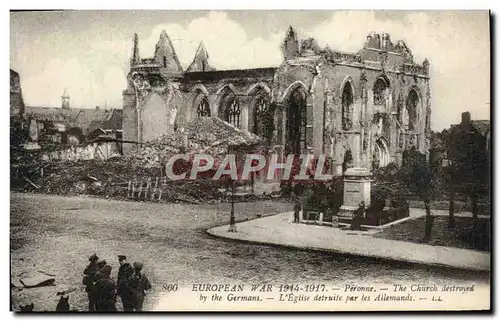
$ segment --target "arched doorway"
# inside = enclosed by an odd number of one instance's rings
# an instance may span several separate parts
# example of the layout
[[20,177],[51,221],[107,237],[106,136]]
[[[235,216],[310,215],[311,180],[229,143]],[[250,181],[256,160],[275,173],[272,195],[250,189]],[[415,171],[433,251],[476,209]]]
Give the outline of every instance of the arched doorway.
[[287,152],[293,154],[299,154],[307,150],[307,94],[303,88],[296,88],[290,95],[287,101]]

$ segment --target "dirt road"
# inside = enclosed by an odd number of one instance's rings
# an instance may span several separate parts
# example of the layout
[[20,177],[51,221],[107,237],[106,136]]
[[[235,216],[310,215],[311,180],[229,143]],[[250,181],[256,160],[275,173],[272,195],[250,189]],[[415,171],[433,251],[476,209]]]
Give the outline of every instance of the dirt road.
[[[146,298],[145,310],[152,309],[161,293],[162,284],[175,283],[188,286],[193,283],[244,282],[366,282],[375,281],[382,282],[422,280],[441,282],[451,281],[488,283],[488,274],[420,268],[412,266],[397,266],[334,254],[325,254],[266,246],[229,242],[211,237],[204,232],[207,228],[229,223],[229,204],[209,205],[161,204],[127,202],[84,197],[65,197],[29,194],[11,194],[11,277],[15,278],[23,272],[40,270],[56,275],[56,283],[78,288],[70,297],[70,306],[86,311],[86,295],[81,285],[82,273],[89,255],[95,251],[113,267],[112,277],[116,277],[118,267],[117,254],[127,255],[131,260],[144,262],[144,271],[153,283],[153,292]],[[21,297],[28,297],[35,305],[35,310],[54,310],[58,300],[53,287],[13,290],[13,309],[16,310]],[[291,210],[291,205],[280,201],[264,201],[260,202],[236,204],[236,216],[238,220],[273,214]]]

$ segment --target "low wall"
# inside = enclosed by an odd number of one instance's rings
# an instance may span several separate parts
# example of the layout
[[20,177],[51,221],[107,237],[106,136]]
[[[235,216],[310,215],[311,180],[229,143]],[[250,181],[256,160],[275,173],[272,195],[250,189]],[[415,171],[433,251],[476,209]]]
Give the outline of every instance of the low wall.
[[69,160],[73,161],[84,160],[90,160],[94,159],[99,160],[104,160],[108,159],[112,157],[120,156],[119,149],[116,142],[102,142],[100,143],[94,143],[88,144],[81,146],[63,147],[58,150],[47,152],[42,152],[42,160],[48,161],[49,160]]
[[[366,211],[361,223],[364,226],[371,226],[375,227],[384,225],[404,218],[409,217],[409,207],[400,207],[394,208],[390,207],[386,207],[378,211]],[[313,224],[335,226],[339,223],[346,223],[350,224],[352,220],[340,218],[336,215],[330,216],[326,215],[322,210],[301,210],[301,222],[308,224]]]

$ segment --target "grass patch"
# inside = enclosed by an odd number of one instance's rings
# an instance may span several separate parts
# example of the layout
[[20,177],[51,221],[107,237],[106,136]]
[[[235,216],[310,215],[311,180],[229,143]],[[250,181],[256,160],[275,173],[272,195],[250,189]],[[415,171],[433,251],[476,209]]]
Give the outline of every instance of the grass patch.
[[[465,212],[472,212],[471,201],[457,200],[454,203],[454,213]],[[431,209],[438,210],[444,210],[449,211],[449,200],[435,200],[431,202]],[[490,215],[490,208],[489,201],[483,201],[478,203],[478,215]],[[409,202],[411,208],[417,208],[424,209],[424,202],[419,200],[410,200]]]
[[[443,246],[484,251],[490,251],[491,240],[490,223],[490,219],[480,219],[474,224],[472,218],[456,217],[455,219],[456,223],[454,228],[448,228],[448,217],[435,217],[432,229],[431,245]],[[425,217],[420,217],[415,219],[406,221],[400,224],[394,225],[375,235],[375,237],[393,240],[405,241],[415,243],[420,243],[424,236],[425,222]]]

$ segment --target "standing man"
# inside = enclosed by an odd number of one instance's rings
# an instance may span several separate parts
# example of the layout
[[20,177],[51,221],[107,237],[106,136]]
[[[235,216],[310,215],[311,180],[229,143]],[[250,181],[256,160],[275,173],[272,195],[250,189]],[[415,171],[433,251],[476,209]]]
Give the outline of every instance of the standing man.
[[99,272],[99,279],[95,283],[93,289],[94,296],[96,301],[96,311],[101,312],[116,311],[116,285],[114,281],[110,278],[112,267],[106,264]]
[[293,193],[292,191],[292,196],[294,203],[294,223],[299,223],[300,221],[300,216],[301,206],[299,198],[294,191]]
[[353,230],[359,230],[363,229],[361,227],[365,212],[365,205],[364,201],[361,201],[359,204],[358,208],[354,211],[353,216],[351,223],[350,229]]
[[151,289],[151,285],[148,279],[142,272],[143,264],[139,262],[134,262],[133,267],[134,267],[134,271],[133,275],[129,278],[129,284],[133,292],[134,298],[134,311],[142,311],[144,301],[146,293],[146,291]]
[[97,262],[99,260],[98,255],[94,254],[89,257],[90,262],[84,270],[83,285],[85,285],[85,290],[87,293],[89,302],[88,307],[88,311],[91,312],[95,311],[95,299],[93,298],[92,291],[93,285],[97,278],[97,273],[99,269]]
[[122,255],[118,255],[118,258],[120,266],[118,273],[117,280],[117,294],[121,297],[123,308],[125,312],[134,310],[134,296],[132,291],[128,285],[128,279],[134,274],[134,270],[130,264],[125,260],[127,260],[126,256]]

